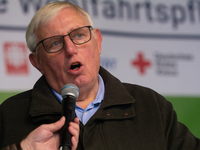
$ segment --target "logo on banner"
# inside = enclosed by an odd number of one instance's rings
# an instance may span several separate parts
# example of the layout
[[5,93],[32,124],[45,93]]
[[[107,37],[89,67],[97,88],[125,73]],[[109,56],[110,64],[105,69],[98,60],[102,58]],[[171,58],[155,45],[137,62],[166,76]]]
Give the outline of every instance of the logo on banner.
[[115,69],[117,66],[117,62],[116,58],[104,57],[101,56],[100,58],[100,62],[101,66],[107,69]]
[[6,42],[5,44],[4,42],[3,49],[4,57],[6,72],[9,75],[25,75],[29,73],[28,68],[28,62],[27,53],[26,44],[22,42]]
[[145,58],[144,53],[140,52],[139,51],[135,59],[132,60],[131,63],[133,67],[137,68],[140,74],[143,75],[147,72],[146,71],[151,65],[152,64],[151,61]]
[[158,75],[173,76],[177,76],[179,73],[179,64],[182,62],[192,62],[194,58],[195,57],[191,54],[179,53],[176,52],[172,53],[166,53],[156,52],[155,54],[155,58],[156,72]]

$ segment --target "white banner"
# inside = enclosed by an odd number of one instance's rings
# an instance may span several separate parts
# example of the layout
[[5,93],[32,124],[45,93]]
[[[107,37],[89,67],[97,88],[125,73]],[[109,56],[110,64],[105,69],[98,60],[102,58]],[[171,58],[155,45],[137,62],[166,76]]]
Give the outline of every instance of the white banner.
[[[76,0],[70,0],[74,3],[85,9],[91,16],[94,22],[94,27],[100,29],[103,36],[103,40],[101,60],[101,65],[110,71],[114,75],[123,81],[150,87],[162,94],[169,95],[183,95],[200,96],[200,44],[200,0],[169,0],[167,1],[161,0]],[[52,0],[0,0],[0,79],[0,91],[17,90],[24,90],[32,88],[35,82],[41,75],[36,69],[31,66],[28,59],[28,54],[30,53],[26,47],[25,36],[26,28],[35,12],[41,7]]]

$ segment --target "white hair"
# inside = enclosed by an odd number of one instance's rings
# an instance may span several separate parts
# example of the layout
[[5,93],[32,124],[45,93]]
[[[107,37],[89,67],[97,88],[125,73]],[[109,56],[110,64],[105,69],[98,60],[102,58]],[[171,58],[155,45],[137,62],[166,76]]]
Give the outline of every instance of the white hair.
[[33,18],[28,26],[26,33],[26,38],[27,46],[30,50],[31,52],[35,52],[35,48],[37,43],[37,37],[36,32],[39,26],[44,26],[48,23],[52,21],[53,21],[60,11],[64,8],[72,8],[76,11],[83,15],[84,19],[85,18],[89,25],[91,25],[93,28],[93,23],[88,13],[80,7],[69,2],[61,2],[57,1],[57,2],[50,3],[46,5],[37,11]]

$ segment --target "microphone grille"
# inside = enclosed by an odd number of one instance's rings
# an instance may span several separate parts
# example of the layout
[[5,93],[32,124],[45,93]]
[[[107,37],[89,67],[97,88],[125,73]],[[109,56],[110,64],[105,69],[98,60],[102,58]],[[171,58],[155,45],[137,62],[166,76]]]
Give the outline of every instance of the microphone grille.
[[62,89],[61,90],[61,95],[63,98],[67,95],[69,95],[73,96],[77,99],[79,95],[79,90],[77,86],[73,84],[69,83],[69,84],[64,85]]

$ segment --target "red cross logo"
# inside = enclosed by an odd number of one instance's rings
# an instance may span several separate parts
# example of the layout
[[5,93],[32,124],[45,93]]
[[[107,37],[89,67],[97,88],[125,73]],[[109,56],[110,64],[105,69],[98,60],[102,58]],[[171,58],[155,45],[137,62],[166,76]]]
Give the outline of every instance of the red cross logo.
[[143,75],[144,75],[147,68],[151,66],[151,62],[150,61],[145,59],[144,56],[144,54],[140,52],[137,54],[137,58],[132,61],[131,63],[133,66],[138,68],[139,69],[139,73]]

